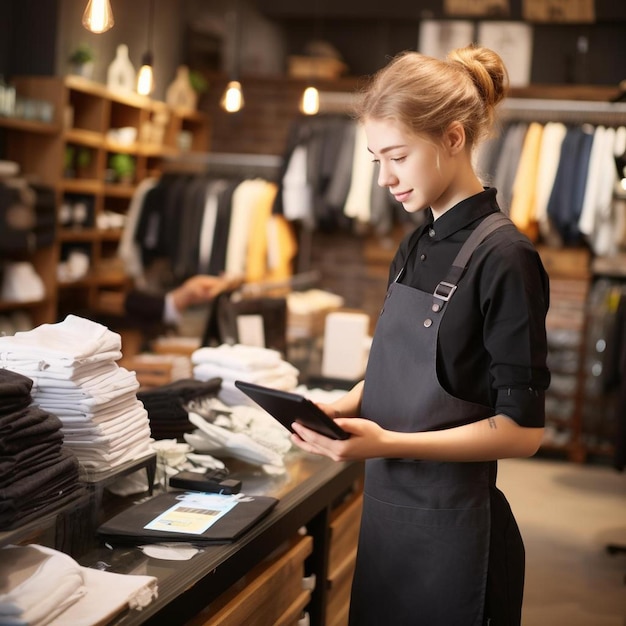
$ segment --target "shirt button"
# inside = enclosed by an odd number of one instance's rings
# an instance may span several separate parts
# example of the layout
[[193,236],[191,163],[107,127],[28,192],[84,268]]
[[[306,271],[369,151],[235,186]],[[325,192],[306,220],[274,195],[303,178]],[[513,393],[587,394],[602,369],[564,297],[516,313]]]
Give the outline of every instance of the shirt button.
[[420,256],[420,260],[423,261],[427,260],[426,259],[426,254],[421,254]]
[[429,318],[428,318],[424,320],[424,327],[429,328],[432,324],[432,320]]
[[428,232],[429,237],[433,238],[435,235],[436,234],[434,229],[432,228],[430,228]]
[[436,303],[434,303],[431,308],[433,312],[437,312],[439,311],[441,307],[440,304]]

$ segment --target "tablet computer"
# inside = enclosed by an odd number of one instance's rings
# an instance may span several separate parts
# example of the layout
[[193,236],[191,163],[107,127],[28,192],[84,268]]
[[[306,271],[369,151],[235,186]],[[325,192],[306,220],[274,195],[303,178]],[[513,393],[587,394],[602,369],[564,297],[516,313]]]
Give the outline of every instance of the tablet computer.
[[299,394],[279,390],[240,380],[235,380],[234,385],[264,409],[291,432],[293,432],[291,425],[294,421],[298,422],[311,429],[330,438],[337,439],[347,439],[350,435],[342,429],[313,402]]

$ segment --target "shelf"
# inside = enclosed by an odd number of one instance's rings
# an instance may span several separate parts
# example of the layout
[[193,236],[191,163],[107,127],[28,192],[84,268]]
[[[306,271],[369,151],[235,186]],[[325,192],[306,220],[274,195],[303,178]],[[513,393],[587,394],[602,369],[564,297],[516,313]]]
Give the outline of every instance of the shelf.
[[73,129],[69,129],[64,132],[64,137],[66,142],[86,146],[98,148],[102,146],[104,142],[103,134],[98,132],[89,130],[75,128]]
[[98,235],[101,240],[105,241],[109,241],[118,242],[121,238],[123,233],[123,229],[108,229],[104,230],[98,230]]
[[131,199],[136,189],[136,186],[129,184],[124,184],[120,183],[118,184],[105,184],[103,188],[103,192],[105,196]]
[[17,309],[27,309],[36,308],[44,305],[49,302],[49,298],[45,298],[40,300],[22,301],[0,301],[0,312],[9,312],[13,311]]
[[103,188],[103,184],[99,181],[94,179],[73,179],[65,178],[61,180],[60,185],[63,191],[69,193],[97,194],[102,192]]
[[0,127],[4,127],[13,130],[52,135],[58,133],[59,129],[56,125],[49,123],[13,117],[0,117]]
[[139,147],[138,153],[143,156],[150,157],[162,157],[175,156],[179,154],[178,150],[169,146],[157,145],[144,144]]
[[58,238],[60,242],[87,242],[92,241],[98,237],[99,231],[93,228],[86,228],[84,229],[59,229]]
[[[65,76],[15,76],[13,82],[20,97],[48,103],[53,115],[51,123],[15,118],[0,118],[3,142],[1,158],[17,163],[20,169],[54,190],[57,213],[57,229],[55,241],[46,249],[31,255],[36,272],[41,276],[45,286],[46,299],[38,302],[0,303],[0,311],[24,311],[30,313],[35,325],[55,322],[61,304],[66,311],[78,310],[96,313],[91,307],[100,287],[123,291],[132,284],[115,255],[123,231],[119,228],[106,230],[95,227],[110,210],[125,214],[139,183],[148,176],[157,177],[162,173],[165,160],[179,155],[178,138],[181,130],[191,134],[191,146],[200,153],[208,149],[209,123],[204,113],[169,107],[167,103],[134,93],[110,90],[106,85],[78,76]],[[89,273],[77,281],[59,282],[56,268],[72,248],[82,249],[89,257]],[[109,159],[114,154],[129,154],[136,166],[132,184],[109,182]],[[75,228],[61,214],[61,206],[84,201],[88,216],[80,221],[89,227]],[[136,130],[133,143],[123,143],[125,137],[109,132],[126,127]],[[66,163],[70,156],[74,162]]]

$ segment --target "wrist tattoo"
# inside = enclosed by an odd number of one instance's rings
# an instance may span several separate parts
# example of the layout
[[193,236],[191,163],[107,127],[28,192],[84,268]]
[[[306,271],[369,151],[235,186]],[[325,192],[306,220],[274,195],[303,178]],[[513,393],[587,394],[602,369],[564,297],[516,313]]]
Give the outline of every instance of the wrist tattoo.
[[495,419],[496,418],[491,417],[489,419],[488,417],[488,422],[491,429],[497,429],[497,425]]

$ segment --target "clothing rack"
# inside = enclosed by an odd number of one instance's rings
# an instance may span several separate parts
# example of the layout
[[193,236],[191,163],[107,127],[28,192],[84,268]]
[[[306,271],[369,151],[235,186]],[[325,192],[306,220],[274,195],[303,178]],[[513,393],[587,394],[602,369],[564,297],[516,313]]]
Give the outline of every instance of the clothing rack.
[[312,270],[294,274],[289,278],[278,281],[269,281],[254,283],[243,284],[233,294],[234,299],[240,299],[246,297],[258,297],[266,293],[282,289],[299,290],[310,288],[318,283],[321,275],[318,270]]
[[235,175],[245,177],[262,177],[268,180],[277,181],[282,163],[282,157],[276,155],[262,154],[222,153],[189,153],[178,156],[166,158],[163,169],[164,173],[213,173],[217,175]]
[[[283,156],[267,154],[225,153],[212,153],[188,153],[164,159],[163,174],[208,174],[216,176],[233,176],[245,178],[262,178],[270,182],[279,184],[283,166]],[[301,272],[309,270],[310,266],[312,240],[312,234],[307,228],[297,228],[298,250],[296,262],[296,271]]]
[[583,123],[612,126],[626,124],[626,103],[620,102],[585,101],[551,99],[507,98],[499,110],[499,120],[508,120],[544,122],[553,121],[565,123]]
[[356,100],[356,94],[352,92],[341,92],[319,91],[319,113],[349,113],[351,110]]

